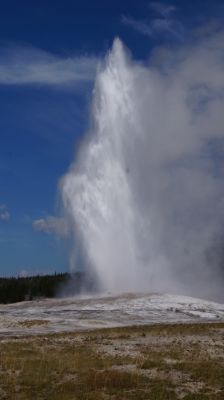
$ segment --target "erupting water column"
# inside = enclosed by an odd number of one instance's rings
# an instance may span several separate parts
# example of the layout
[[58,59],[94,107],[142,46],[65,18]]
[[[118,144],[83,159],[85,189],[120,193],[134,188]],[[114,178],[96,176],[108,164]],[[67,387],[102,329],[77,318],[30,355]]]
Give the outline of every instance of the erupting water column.
[[98,74],[96,80],[93,107],[93,127],[87,139],[80,152],[77,160],[63,180],[63,201],[73,223],[75,231],[75,240],[82,249],[82,255],[85,259],[85,264],[95,271],[100,280],[102,290],[135,290],[140,288],[144,279],[140,273],[140,263],[143,262],[139,245],[142,238],[143,224],[147,223],[146,218],[142,218],[135,204],[135,196],[132,189],[132,156],[134,152],[135,145],[141,134],[136,113],[134,85],[135,81],[134,71],[129,66],[129,61],[122,44],[119,39],[115,39],[113,48],[106,61],[106,65]]

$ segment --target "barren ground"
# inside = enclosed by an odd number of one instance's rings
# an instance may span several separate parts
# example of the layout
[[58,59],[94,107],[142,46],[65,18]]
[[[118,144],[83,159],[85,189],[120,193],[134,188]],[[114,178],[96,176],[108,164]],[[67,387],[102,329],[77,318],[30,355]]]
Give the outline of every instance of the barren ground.
[[47,299],[23,302],[14,304],[0,305],[0,336],[18,336],[54,333],[58,332],[68,332],[109,327],[118,327],[134,325],[162,323],[167,323],[216,322],[224,322],[224,304],[188,297],[168,294],[146,293],[123,293],[115,295],[108,295],[84,296],[62,299]]
[[[149,399],[181,399],[188,400],[195,399],[202,400],[206,399],[217,400],[224,399],[224,323],[220,322],[206,323],[165,324],[146,326],[111,328],[69,333],[62,333],[12,337],[2,336],[0,340],[0,400],[19,400],[34,399],[43,400],[93,400],[112,399],[117,400],[134,399],[138,400]],[[24,322],[32,327],[44,323],[42,320],[32,320]]]

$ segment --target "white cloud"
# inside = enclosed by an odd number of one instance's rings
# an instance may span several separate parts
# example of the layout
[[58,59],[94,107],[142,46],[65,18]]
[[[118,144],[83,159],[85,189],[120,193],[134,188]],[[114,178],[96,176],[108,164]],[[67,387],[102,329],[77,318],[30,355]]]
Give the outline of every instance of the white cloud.
[[60,218],[52,216],[48,216],[45,218],[38,219],[34,221],[32,226],[35,231],[41,231],[48,234],[54,234],[57,236],[62,237],[66,237],[69,233],[69,226],[67,222],[64,218]]
[[80,56],[74,56],[66,57],[55,55],[46,51],[30,47],[11,47],[0,49],[0,84],[7,85],[29,85],[33,84],[54,86],[59,85],[78,84],[88,82],[94,79],[97,63],[98,61],[96,57]]
[[8,210],[7,211],[7,206],[4,204],[0,204],[0,221],[8,221],[10,218],[10,214]]
[[126,16],[122,16],[121,20],[124,25],[128,26],[137,32],[143,35],[151,37],[155,36],[159,34],[168,34],[175,37],[180,39],[182,38],[184,29],[182,23],[176,19],[172,15],[176,9],[173,5],[166,5],[162,3],[157,3],[153,2],[148,5],[152,10],[158,14],[158,17],[144,20],[138,20],[131,17]]
[[137,20],[133,18],[125,16],[122,16],[122,20],[121,20],[124,25],[128,26],[137,32],[146,36],[152,37],[157,35],[160,34],[167,34],[167,33],[172,36],[174,36],[178,38],[182,38],[183,31],[183,27],[181,23],[179,21],[166,18],[157,18],[150,21],[141,20]]
[[172,14],[176,11],[176,7],[173,5],[168,5],[163,3],[155,2],[150,2],[149,5],[150,8],[165,18],[169,17]]

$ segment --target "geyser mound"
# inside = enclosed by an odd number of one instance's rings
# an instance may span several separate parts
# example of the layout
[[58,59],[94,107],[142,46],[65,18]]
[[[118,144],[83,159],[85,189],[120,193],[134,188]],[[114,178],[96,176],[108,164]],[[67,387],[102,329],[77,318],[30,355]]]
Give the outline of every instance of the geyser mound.
[[[223,72],[222,60],[218,56],[218,51],[223,51],[223,42],[218,41],[220,48],[213,50],[214,36],[209,45],[202,40],[191,49],[180,50],[182,58],[178,57],[178,50],[173,54],[166,54],[167,64],[163,57],[163,52],[147,66],[133,61],[119,39],[115,40],[112,49],[97,74],[93,96],[91,127],[80,149],[76,159],[63,179],[61,187],[64,207],[72,228],[74,243],[72,259],[74,264],[81,259],[85,269],[96,274],[101,290],[118,291],[162,291],[179,292],[190,295],[220,297],[222,292],[221,274],[208,256],[208,250],[212,245],[215,235],[219,234],[222,220],[223,192],[218,170],[214,178],[214,163],[209,144],[224,138],[221,126],[221,107],[224,101],[218,92],[216,74]],[[209,68],[203,60],[207,57],[212,61]],[[202,73],[207,89],[202,85]],[[199,73],[193,67],[199,64]],[[201,52],[197,56],[197,45]],[[208,99],[211,90],[213,97]]]

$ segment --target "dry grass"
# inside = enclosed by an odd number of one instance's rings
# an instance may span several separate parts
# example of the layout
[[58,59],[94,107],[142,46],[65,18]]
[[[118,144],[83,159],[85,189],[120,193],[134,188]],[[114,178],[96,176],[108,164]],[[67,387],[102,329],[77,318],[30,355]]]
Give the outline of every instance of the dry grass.
[[0,342],[0,400],[106,400],[110,399],[117,400],[133,399],[138,400],[154,399],[169,400],[183,399],[188,400],[220,400],[224,398],[224,324],[163,325],[109,329],[101,329],[96,331],[79,333],[46,335],[23,338],[2,338]]
[[20,326],[26,328],[31,328],[35,326],[45,326],[49,324],[49,321],[47,320],[41,319],[43,320],[39,319],[30,319],[32,320],[25,319],[27,320],[17,322],[18,326]]

